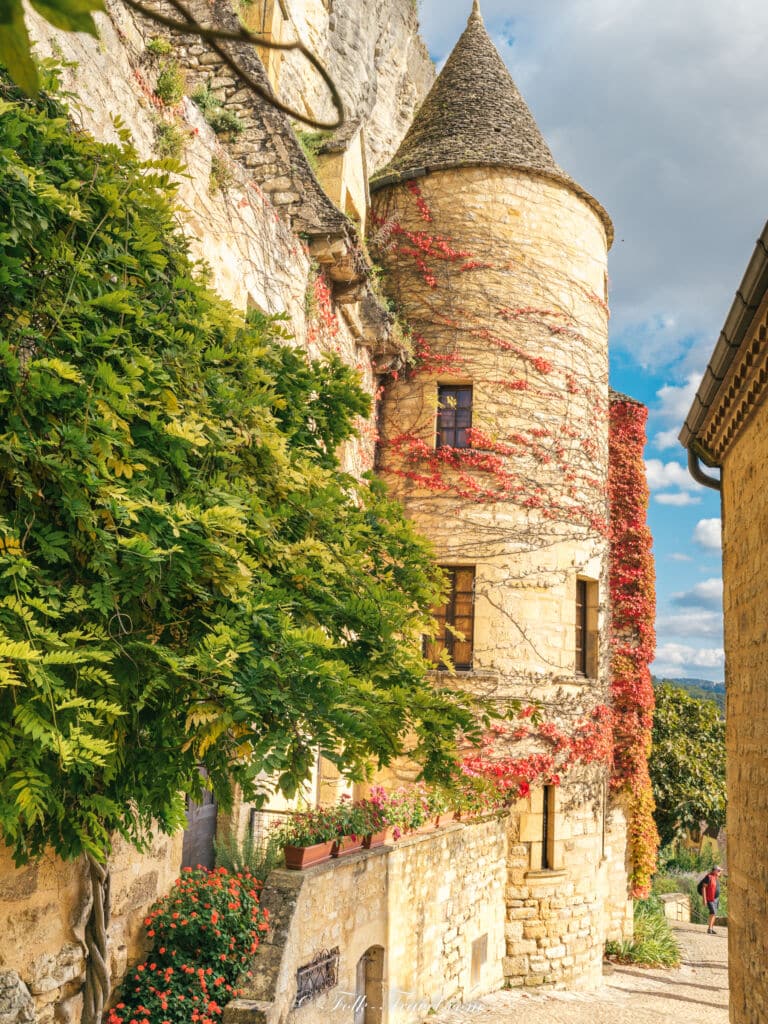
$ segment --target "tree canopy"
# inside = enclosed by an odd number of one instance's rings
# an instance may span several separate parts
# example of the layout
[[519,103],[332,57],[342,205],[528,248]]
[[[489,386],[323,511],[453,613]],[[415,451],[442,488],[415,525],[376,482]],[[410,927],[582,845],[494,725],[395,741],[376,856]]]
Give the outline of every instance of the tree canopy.
[[362,775],[372,760],[383,765],[414,743],[426,779],[450,772],[457,729],[476,736],[475,710],[468,696],[430,684],[419,642],[442,584],[429,551],[376,481],[357,481],[341,472],[335,453],[369,403],[351,371],[334,358],[312,363],[282,343],[280,324],[241,316],[206,287],[174,218],[171,163],[139,161],[125,134],[121,145],[101,145],[68,123],[65,108],[47,91],[34,103],[0,78],[0,720],[0,832],[21,863],[49,846],[66,858],[85,852],[104,858],[114,829],[139,846],[151,821],[170,831],[183,823],[183,792],[200,797],[202,763],[219,800],[226,805],[234,781],[251,797],[266,772],[290,795],[309,772],[318,748],[351,774]]
[[653,730],[653,743],[649,765],[656,807],[655,817],[663,845],[667,845],[690,829],[697,829],[705,821],[708,829],[714,835],[725,825],[726,799],[725,768],[726,764],[725,723],[716,702],[691,696],[682,689],[664,682],[655,687],[656,703]]

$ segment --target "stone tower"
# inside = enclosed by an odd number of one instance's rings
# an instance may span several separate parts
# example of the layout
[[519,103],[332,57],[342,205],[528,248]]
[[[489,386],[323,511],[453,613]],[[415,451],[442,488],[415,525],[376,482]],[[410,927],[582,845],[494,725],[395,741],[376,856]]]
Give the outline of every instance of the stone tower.
[[543,725],[515,725],[488,756],[506,763],[524,785],[510,822],[505,975],[511,984],[589,985],[599,980],[603,942],[631,928],[626,886],[624,817],[607,799],[606,655],[608,374],[606,258],[613,227],[603,207],[559,168],[484,26],[476,1],[467,26],[392,161],[371,183],[374,252],[386,273],[388,291],[413,332],[414,367],[384,378],[380,414],[380,469],[420,530],[430,538],[451,585],[446,605],[436,611],[441,634],[426,646],[439,671],[452,662],[461,684],[504,707],[516,700],[539,705]]

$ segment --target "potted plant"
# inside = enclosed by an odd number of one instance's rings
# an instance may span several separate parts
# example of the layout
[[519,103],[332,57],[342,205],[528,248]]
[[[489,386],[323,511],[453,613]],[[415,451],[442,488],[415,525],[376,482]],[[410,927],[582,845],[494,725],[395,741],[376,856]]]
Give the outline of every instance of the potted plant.
[[437,788],[429,792],[428,799],[430,817],[434,819],[434,823],[436,827],[450,823],[454,820],[454,811],[451,807],[451,794],[446,790],[442,788]]
[[352,802],[347,795],[341,797],[341,803],[335,808],[337,825],[337,838],[331,855],[335,857],[358,851],[363,847],[363,838],[370,833],[371,823],[371,817],[365,802]]
[[287,821],[275,829],[275,837],[284,850],[286,867],[293,870],[299,870],[330,859],[334,843],[338,836],[337,816],[332,812],[336,809],[318,809],[294,815]]
[[364,848],[370,848],[378,846],[390,841],[395,841],[400,838],[401,832],[390,819],[389,808],[389,798],[382,786],[373,786],[368,800],[363,802],[367,805],[369,816],[368,826],[363,842]]

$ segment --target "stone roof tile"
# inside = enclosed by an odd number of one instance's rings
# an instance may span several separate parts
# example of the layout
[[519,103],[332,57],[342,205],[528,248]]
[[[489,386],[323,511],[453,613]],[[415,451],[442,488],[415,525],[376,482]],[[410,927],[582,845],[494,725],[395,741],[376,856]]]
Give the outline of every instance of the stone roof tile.
[[557,165],[529,109],[485,28],[478,2],[474,1],[468,23],[394,157],[374,178],[371,184],[372,191],[398,181],[404,181],[431,171],[470,166],[498,166],[529,171],[560,182],[575,192],[593,208],[605,226],[609,245],[613,237],[612,223],[605,209]]

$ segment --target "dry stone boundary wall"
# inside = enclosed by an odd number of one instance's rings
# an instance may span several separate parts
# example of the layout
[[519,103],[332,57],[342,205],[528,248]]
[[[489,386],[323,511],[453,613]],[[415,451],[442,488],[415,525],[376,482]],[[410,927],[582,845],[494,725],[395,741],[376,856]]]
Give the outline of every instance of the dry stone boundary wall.
[[[466,825],[452,825],[430,834],[413,836],[391,846],[351,855],[298,873],[278,869],[269,876],[261,898],[270,911],[272,929],[255,960],[253,977],[241,998],[230,1003],[225,1012],[225,1024],[312,1024],[321,1019],[327,1024],[349,1024],[359,992],[358,963],[372,950],[383,950],[381,990],[388,1006],[387,1024],[407,1024],[424,1018],[430,1008],[464,1001],[501,987],[504,944],[504,892],[506,864],[506,822],[497,819]],[[312,962],[318,953],[339,948],[338,985],[296,1009],[297,969]],[[472,976],[472,951],[478,939],[486,951]],[[382,997],[368,993],[372,1013]]]

